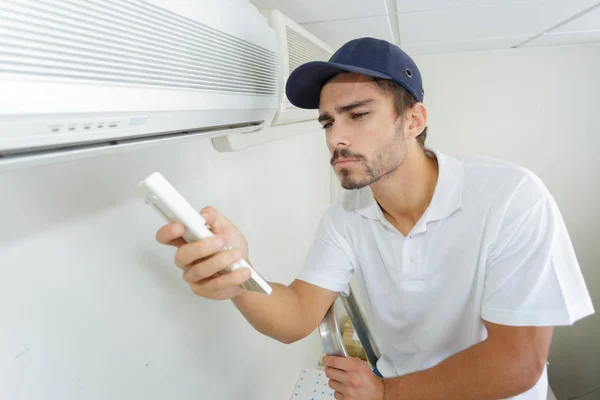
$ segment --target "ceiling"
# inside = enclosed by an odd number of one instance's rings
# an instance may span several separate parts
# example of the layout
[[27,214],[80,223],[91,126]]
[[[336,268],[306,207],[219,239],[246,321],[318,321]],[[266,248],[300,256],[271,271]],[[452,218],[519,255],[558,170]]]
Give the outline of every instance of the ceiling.
[[600,0],[250,0],[258,8],[276,8],[317,36],[335,50],[351,39],[366,36],[384,39],[398,44],[406,51],[412,54],[422,54],[554,45],[594,42],[600,42]]

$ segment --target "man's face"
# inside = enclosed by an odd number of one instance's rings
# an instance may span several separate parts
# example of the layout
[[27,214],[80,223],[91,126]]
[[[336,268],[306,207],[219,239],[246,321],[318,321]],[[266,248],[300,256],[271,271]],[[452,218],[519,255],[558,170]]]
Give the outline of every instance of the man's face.
[[323,87],[320,98],[319,119],[326,132],[327,144],[331,154],[331,163],[342,184],[345,189],[358,189],[371,184],[397,169],[401,164],[406,154],[406,145],[401,122],[394,107],[392,95],[384,93],[370,77],[352,73],[344,73],[336,76]]

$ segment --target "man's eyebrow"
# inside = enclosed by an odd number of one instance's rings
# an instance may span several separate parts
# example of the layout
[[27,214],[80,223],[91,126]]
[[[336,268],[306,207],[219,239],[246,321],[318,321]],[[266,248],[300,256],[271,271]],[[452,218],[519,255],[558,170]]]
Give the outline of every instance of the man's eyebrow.
[[[373,99],[365,99],[348,104],[342,106],[336,107],[336,112],[340,114],[345,113],[355,108],[367,105],[373,102]],[[333,117],[327,112],[325,112],[319,116],[318,121],[320,122],[333,119]]]
[[331,120],[332,118],[330,114],[326,112],[324,113],[319,115],[318,120],[318,122],[321,122],[327,120]]
[[373,102],[375,100],[371,99],[364,99],[366,100],[361,100],[342,106],[336,107],[337,114],[338,113],[344,113],[356,108],[367,105]]

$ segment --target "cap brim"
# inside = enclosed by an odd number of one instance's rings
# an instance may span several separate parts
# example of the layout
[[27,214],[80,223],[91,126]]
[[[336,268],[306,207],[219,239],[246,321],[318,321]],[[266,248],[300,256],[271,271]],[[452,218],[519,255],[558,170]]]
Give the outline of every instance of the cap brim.
[[286,84],[286,94],[288,99],[294,106],[305,109],[315,109],[319,108],[320,94],[322,87],[328,79],[340,72],[352,72],[374,77],[386,79],[393,79],[389,75],[373,70],[350,65],[336,63],[317,61],[302,64],[290,74]]

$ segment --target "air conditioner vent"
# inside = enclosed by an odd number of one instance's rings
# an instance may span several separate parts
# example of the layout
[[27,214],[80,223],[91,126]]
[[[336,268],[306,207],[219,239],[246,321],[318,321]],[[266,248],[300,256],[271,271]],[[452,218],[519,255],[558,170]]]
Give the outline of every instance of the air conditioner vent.
[[287,26],[286,27],[286,32],[288,49],[289,67],[289,73],[290,73],[299,66],[307,62],[314,61],[326,61],[331,57],[331,53],[327,51],[296,31]]
[[247,94],[272,95],[278,93],[278,59],[276,53],[182,16],[140,0],[48,0],[22,1],[0,0],[0,73],[19,74],[73,81],[99,81],[105,83],[147,85],[172,88]]

